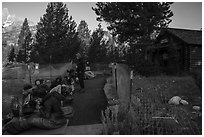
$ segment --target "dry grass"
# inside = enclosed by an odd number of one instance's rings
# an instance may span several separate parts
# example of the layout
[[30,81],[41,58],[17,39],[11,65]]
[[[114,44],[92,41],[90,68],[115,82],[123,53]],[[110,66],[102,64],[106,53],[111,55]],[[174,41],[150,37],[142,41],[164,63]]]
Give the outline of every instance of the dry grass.
[[7,114],[8,114],[10,108],[10,104],[11,102],[12,96],[20,96],[22,92],[23,86],[24,83],[25,85],[25,80],[23,79],[5,79],[7,80],[2,80],[2,96],[3,94],[2,99],[2,114],[3,116]]
[[[167,76],[151,77],[149,78],[136,76],[133,82],[133,93],[132,97],[131,110],[127,116],[125,121],[120,129],[122,134],[126,134],[159,135],[169,135],[176,134],[183,135],[188,134],[186,135],[193,134],[201,134],[202,125],[201,122],[202,121],[201,112],[194,112],[192,108],[193,105],[201,105],[202,101],[201,100],[201,92],[196,85],[194,80],[190,77],[171,77]],[[168,100],[175,95],[177,95],[189,102],[189,105],[183,106],[185,105],[179,105],[177,106],[168,104]],[[135,90],[138,88],[142,88],[142,90]]]

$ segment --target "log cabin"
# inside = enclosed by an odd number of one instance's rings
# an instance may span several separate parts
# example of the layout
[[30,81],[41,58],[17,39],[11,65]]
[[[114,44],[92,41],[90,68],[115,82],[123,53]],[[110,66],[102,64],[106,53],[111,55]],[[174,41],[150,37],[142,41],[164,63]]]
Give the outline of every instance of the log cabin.
[[147,47],[146,54],[146,59],[154,64],[159,70],[161,72],[168,74],[184,72],[201,71],[202,69],[202,31],[200,30],[190,30],[184,29],[170,28],[166,28],[161,31],[157,37],[153,45]]

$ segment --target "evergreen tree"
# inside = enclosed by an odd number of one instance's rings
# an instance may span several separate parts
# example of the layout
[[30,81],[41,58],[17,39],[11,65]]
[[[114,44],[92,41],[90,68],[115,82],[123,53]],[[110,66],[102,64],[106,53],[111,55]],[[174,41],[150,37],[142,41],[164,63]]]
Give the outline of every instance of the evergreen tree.
[[39,54],[37,50],[35,50],[35,47],[34,44],[31,50],[30,57],[30,61],[35,63],[39,63],[40,62],[40,58]]
[[106,48],[105,41],[103,41],[104,32],[103,29],[102,29],[100,24],[99,24],[97,29],[92,33],[92,37],[90,42],[90,46],[88,52],[88,58],[91,63],[96,62],[102,62],[107,61],[106,58],[106,52],[107,52]]
[[11,48],[11,50],[8,58],[9,60],[9,62],[14,62],[15,58],[15,50],[13,45]]
[[172,11],[170,9],[170,5],[173,3],[165,2],[124,2],[98,2],[96,5],[97,7],[93,9],[98,17],[97,18],[98,22],[103,20],[108,23],[109,23],[108,29],[114,33],[112,34],[117,34],[120,42],[138,42],[145,41],[148,39],[150,39],[150,35],[155,31],[159,30],[161,28],[167,27],[168,25],[171,21],[171,19],[170,19],[173,15]]
[[23,62],[25,63],[26,61],[26,57],[25,50],[21,49],[20,49],[18,52],[16,59],[17,63],[18,62],[24,63]]
[[68,13],[68,9],[64,3],[60,2],[50,2],[52,3],[48,3],[47,7],[46,12],[40,19],[40,21],[37,26],[36,40],[35,51],[39,52],[40,62],[43,63],[49,63],[51,59],[52,64],[53,63],[63,62],[68,60],[69,58],[73,58],[73,57],[77,51],[76,52],[76,48],[78,51],[79,42],[76,31],[76,23]]
[[[173,14],[170,8],[172,2],[97,2],[96,5],[93,9],[98,17],[97,18],[98,21],[104,21],[109,24],[108,28],[114,36],[117,36],[119,42],[123,44],[128,44],[125,48],[122,47],[124,51],[123,55],[125,59],[126,58],[130,65],[137,65],[142,63],[140,62],[145,62],[144,58],[145,52],[145,48],[149,45],[153,43],[151,37],[153,33],[158,33],[162,28],[166,28],[171,21]],[[144,69],[147,65],[144,63]]]
[[77,29],[78,35],[79,38],[81,42],[81,46],[82,52],[83,52],[86,57],[87,55],[88,49],[89,47],[91,35],[90,37],[90,31],[88,27],[88,25],[85,20],[81,20],[80,24],[79,24]]
[[27,19],[26,17],[21,28],[21,32],[20,32],[18,41],[18,45],[20,48],[19,52],[17,53],[21,55],[16,55],[18,56],[18,60],[17,61],[26,63],[29,62],[29,54],[31,47],[32,37],[31,39],[32,34],[31,36],[31,31],[30,31]]

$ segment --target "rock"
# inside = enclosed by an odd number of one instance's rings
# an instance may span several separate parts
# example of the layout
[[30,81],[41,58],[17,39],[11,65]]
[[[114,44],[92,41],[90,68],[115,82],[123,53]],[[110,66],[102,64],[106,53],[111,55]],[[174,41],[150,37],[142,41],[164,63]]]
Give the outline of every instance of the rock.
[[199,111],[201,109],[200,106],[193,106],[193,108],[194,110]]
[[116,89],[112,84],[107,83],[106,85],[105,83],[104,90],[105,94],[108,100],[109,99],[117,99],[118,98],[117,94]]
[[189,103],[185,100],[180,100],[180,103],[184,105],[188,105]]
[[178,96],[175,96],[171,98],[168,102],[170,104],[179,105],[179,104],[181,100],[182,99]]

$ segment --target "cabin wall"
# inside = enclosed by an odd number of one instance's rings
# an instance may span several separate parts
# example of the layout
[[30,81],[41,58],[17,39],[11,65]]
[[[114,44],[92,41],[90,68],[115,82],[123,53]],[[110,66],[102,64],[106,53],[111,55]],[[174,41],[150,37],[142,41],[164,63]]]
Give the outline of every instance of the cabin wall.
[[195,70],[202,70],[202,47],[200,46],[190,45],[189,47],[190,61],[190,65],[189,67],[191,72]]
[[[195,70],[202,70],[202,45],[191,45],[186,43],[177,37],[171,34],[166,32],[156,39],[155,44],[155,45],[148,49],[147,54],[147,59],[157,65],[161,73],[162,72],[163,72],[167,74],[172,74],[186,72],[191,72]],[[164,60],[163,56],[164,52],[168,54],[166,60]]]

